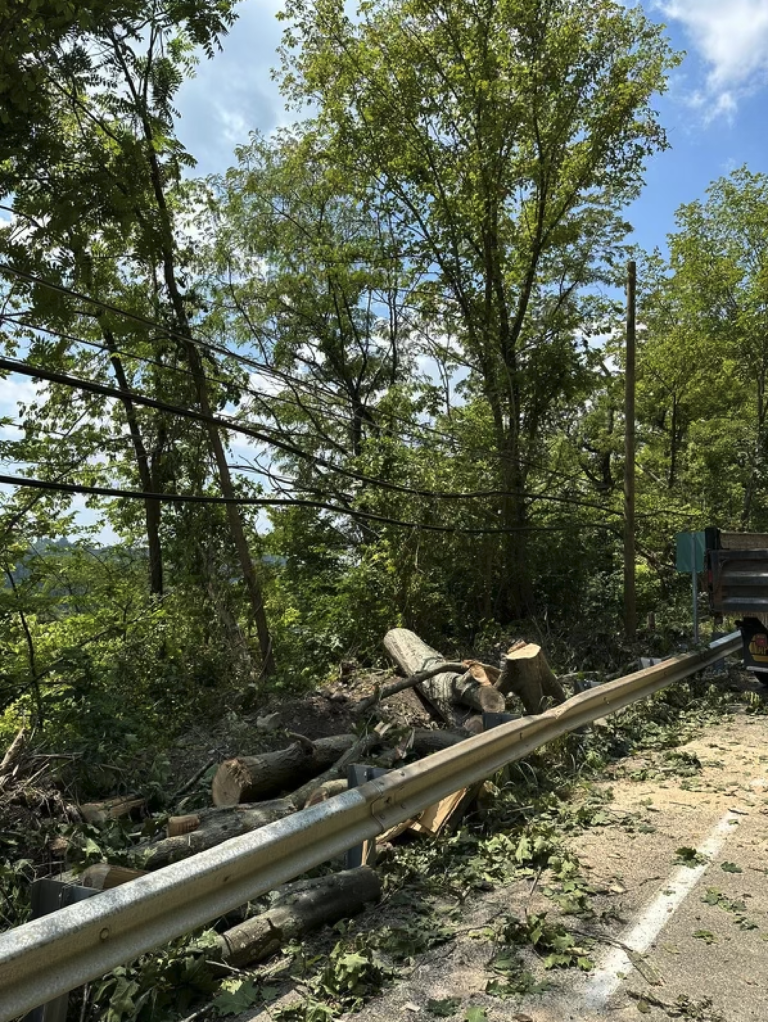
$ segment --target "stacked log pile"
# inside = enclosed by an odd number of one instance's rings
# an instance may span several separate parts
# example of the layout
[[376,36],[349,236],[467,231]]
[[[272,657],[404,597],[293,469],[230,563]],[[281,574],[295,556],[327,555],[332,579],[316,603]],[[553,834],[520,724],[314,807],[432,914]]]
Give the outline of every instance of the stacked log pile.
[[[384,648],[405,677],[380,688],[356,706],[357,717],[370,726],[360,734],[344,734],[313,740],[288,732],[283,748],[257,755],[229,757],[218,765],[212,783],[210,807],[169,817],[164,835],[147,840],[134,848],[136,869],[105,863],[90,867],[76,882],[102,890],[124,883],[254,830],[344,792],[349,766],[356,763],[387,768],[449,748],[482,729],[482,714],[504,712],[511,700],[518,700],[526,713],[538,713],[550,702],[561,702],[566,698],[539,645],[517,642],[496,666],[474,661],[448,661],[411,631],[394,628],[384,638]],[[381,881],[368,865],[287,886],[274,899],[269,909],[220,934],[217,956],[223,967],[240,967],[265,959],[288,941],[322,925],[352,915],[380,897]],[[477,793],[477,789],[456,793],[377,839],[389,842],[405,830],[434,836],[458,821]],[[407,689],[414,689],[442,728],[396,729],[382,721],[374,726],[380,703]],[[82,819],[97,824],[147,811],[140,796],[127,796],[80,806]],[[0,790],[19,750],[12,747],[0,769]],[[375,842],[364,851],[363,862],[374,861]]]

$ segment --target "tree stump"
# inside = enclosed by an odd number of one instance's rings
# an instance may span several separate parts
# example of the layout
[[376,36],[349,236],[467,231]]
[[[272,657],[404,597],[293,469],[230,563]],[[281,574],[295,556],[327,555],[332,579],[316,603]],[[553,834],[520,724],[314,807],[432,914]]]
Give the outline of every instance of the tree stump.
[[547,662],[541,647],[533,643],[525,643],[513,646],[503,658],[501,674],[496,684],[496,689],[505,695],[514,694],[521,700],[527,714],[539,714],[544,708],[548,697],[558,704],[563,703],[566,697],[562,687]]

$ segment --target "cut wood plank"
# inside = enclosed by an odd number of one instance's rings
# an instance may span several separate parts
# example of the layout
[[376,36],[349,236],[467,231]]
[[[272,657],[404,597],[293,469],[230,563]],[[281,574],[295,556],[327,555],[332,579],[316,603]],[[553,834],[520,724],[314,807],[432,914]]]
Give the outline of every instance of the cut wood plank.
[[[446,670],[416,686],[435,707],[441,719],[450,723],[459,723],[453,704],[459,704],[477,709],[479,704],[484,701],[493,704],[500,713],[504,708],[504,700],[498,701],[498,694],[482,698],[478,693],[482,690],[486,692],[496,691],[478,683],[468,671],[460,675],[453,671]],[[410,676],[440,666],[444,660],[441,654],[425,643],[412,631],[405,629],[391,629],[384,638],[384,648],[390,657],[404,673]]]
[[86,822],[93,824],[100,824],[129,815],[145,806],[145,799],[135,796],[126,796],[98,802],[82,804],[78,809]]
[[106,862],[92,865],[85,870],[80,876],[75,878],[75,882],[79,882],[83,886],[98,890],[108,890],[126,883],[145,875],[147,871],[128,868]]
[[298,740],[286,749],[249,757],[236,757],[226,761],[220,765],[213,779],[212,794],[214,806],[229,806],[271,797],[292,788],[332,767],[342,754],[352,747],[357,740],[356,735],[339,735],[321,739],[314,743]]
[[464,799],[467,792],[465,787],[447,797],[424,811],[419,818],[412,823],[410,829],[416,833],[436,836],[443,830]]
[[230,967],[242,968],[264,960],[277,952],[289,941],[297,939],[307,933],[358,913],[369,903],[380,900],[382,886],[380,877],[369,867],[364,866],[317,879],[292,883],[283,888],[271,908],[227,931],[219,937],[218,952],[220,959]]

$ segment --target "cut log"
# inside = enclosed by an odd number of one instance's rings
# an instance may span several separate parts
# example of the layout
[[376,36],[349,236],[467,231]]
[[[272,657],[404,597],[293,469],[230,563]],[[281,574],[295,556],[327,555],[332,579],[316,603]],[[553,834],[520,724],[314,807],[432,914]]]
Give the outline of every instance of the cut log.
[[279,751],[250,757],[237,757],[226,761],[220,765],[213,779],[212,794],[214,806],[229,806],[271,797],[292,788],[332,767],[342,754],[352,747],[357,740],[355,735],[340,735],[321,739],[313,743],[299,741],[287,748]]
[[[480,683],[462,666],[464,673],[447,670],[426,681],[420,683],[417,687],[435,707],[441,719],[448,723],[457,723],[457,717],[453,707],[456,703],[476,709],[481,699],[477,694],[481,689],[487,692],[495,691]],[[405,629],[391,629],[384,638],[384,647],[389,656],[406,675],[411,676],[441,665],[444,657],[425,643],[412,631]],[[498,697],[490,696],[487,701],[498,707]],[[504,710],[504,702],[502,698],[500,710]],[[446,663],[445,668],[452,666]]]
[[325,781],[316,787],[312,792],[304,804],[304,808],[323,802],[349,789],[347,779],[337,778],[337,779]]
[[474,678],[482,684],[491,685],[495,685],[500,677],[500,668],[489,665],[473,660],[465,660],[464,663],[471,673]]
[[284,817],[295,811],[294,805],[289,800],[276,800],[251,806],[247,805],[203,811],[199,813],[200,823],[196,830],[174,837],[168,837],[135,847],[140,862],[147,870],[154,870],[191,856],[232,838],[259,828]]
[[481,681],[468,670],[465,674],[453,681],[452,689],[455,700],[481,713],[486,712],[504,712],[506,705],[505,698],[501,692],[486,681]]
[[454,663],[446,662],[427,670],[419,672],[410,676],[391,683],[381,688],[377,687],[373,694],[360,701],[354,708],[355,713],[362,714],[381,701],[410,688],[417,687],[443,673],[464,674],[468,664],[458,662]]
[[454,731],[419,729],[414,729],[396,748],[388,750],[376,757],[376,764],[383,766],[392,766],[404,758],[407,753],[412,752],[418,757],[427,756],[451,747],[472,736],[466,731]]
[[527,714],[539,714],[545,707],[547,698],[551,698],[557,704],[564,702],[566,698],[563,689],[548,664],[540,646],[532,643],[514,645],[503,658],[501,675],[496,685],[497,690],[504,695],[513,694],[519,697]]
[[323,926],[359,913],[367,903],[378,901],[381,895],[381,878],[369,867],[361,867],[317,879],[293,883],[283,888],[273,906],[267,911],[244,922],[220,935],[218,952],[221,960],[231,967],[242,968],[264,960],[277,952],[286,943]]
[[128,796],[92,803],[83,804],[78,808],[86,822],[93,824],[100,824],[129,815],[145,806],[145,799],[135,796]]
[[75,878],[75,882],[79,882],[83,886],[101,891],[111,889],[145,875],[147,871],[131,869],[106,862],[92,865],[85,870],[79,877]]

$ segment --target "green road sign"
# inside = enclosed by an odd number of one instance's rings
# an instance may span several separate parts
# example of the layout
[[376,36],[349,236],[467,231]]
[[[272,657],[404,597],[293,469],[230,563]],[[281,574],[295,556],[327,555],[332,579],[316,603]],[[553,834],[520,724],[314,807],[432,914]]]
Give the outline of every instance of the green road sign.
[[698,532],[686,532],[676,535],[676,571],[683,573],[690,573],[703,571],[704,567],[705,545],[705,531]]

